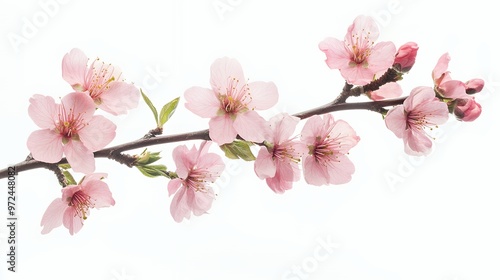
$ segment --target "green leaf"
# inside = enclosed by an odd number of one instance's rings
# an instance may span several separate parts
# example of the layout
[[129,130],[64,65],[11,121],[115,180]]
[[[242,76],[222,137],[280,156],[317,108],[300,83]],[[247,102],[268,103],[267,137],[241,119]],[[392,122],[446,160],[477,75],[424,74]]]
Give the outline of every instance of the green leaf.
[[164,105],[162,109],[161,109],[159,121],[159,127],[163,127],[164,124],[168,121],[175,111],[179,102],[180,98],[179,96],[168,103]]
[[256,159],[251,150],[250,151],[250,146],[254,144],[250,142],[240,140],[236,140],[231,143],[225,144],[220,146],[220,147],[227,157],[231,159],[240,159],[240,158],[246,161],[252,161]]
[[66,164],[59,164],[59,167],[62,169],[66,170],[71,168],[71,167],[69,163],[64,163]]
[[76,181],[70,172],[66,170],[63,170],[62,172],[66,180],[68,185],[77,185]]
[[144,175],[151,178],[156,177],[163,176],[167,177],[166,174],[167,173],[166,166],[164,165],[148,165],[144,166],[136,166],[139,171]]
[[159,126],[158,115],[157,109],[155,107],[152,103],[151,101],[142,90],[140,88],[141,94],[144,100],[153,113],[155,119],[155,123]]

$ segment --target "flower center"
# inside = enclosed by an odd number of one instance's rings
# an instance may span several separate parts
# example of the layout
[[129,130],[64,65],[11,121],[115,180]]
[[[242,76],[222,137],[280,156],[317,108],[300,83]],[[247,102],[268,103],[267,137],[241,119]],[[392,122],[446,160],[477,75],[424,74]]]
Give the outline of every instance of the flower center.
[[95,204],[92,202],[91,197],[86,194],[80,190],[73,194],[73,195],[69,200],[69,201],[68,205],[75,208],[77,215],[84,220],[87,219],[87,213],[89,212],[89,208],[94,208]]
[[188,188],[192,188],[196,191],[205,192],[207,192],[207,184],[215,181],[215,177],[218,175],[211,172],[210,172],[206,169],[198,169],[194,166],[190,171],[188,176],[187,177],[184,181],[185,186]]
[[83,128],[88,124],[84,122],[81,113],[75,116],[73,108],[66,109],[62,103],[58,115],[58,122],[57,120],[55,131],[60,134],[63,138],[63,142],[66,143],[71,139],[75,140],[79,140],[78,133]]
[[88,91],[90,95],[97,105],[102,103],[100,96],[110,88],[110,83],[114,81],[119,79],[121,75],[121,72],[116,79],[113,74],[115,68],[110,64],[106,64],[100,61],[98,57],[92,64],[90,76],[87,77]]
[[317,162],[322,162],[326,164],[331,161],[336,161],[337,155],[336,151],[340,150],[341,144],[340,140],[339,142],[337,138],[338,137],[332,138],[328,134],[323,140],[321,136],[316,136],[316,143],[309,147],[309,154],[311,154]]
[[219,97],[221,108],[223,114],[228,114],[233,115],[248,110],[247,105],[252,98],[250,94],[248,84],[240,85],[240,81],[238,79],[229,77],[228,80],[228,85],[225,92],[219,92]]
[[[366,60],[370,55],[372,48],[374,44],[374,41],[371,41],[369,37],[370,36],[370,32],[363,36],[365,37],[361,37],[364,35],[354,34],[352,36],[352,44],[346,44],[351,53],[351,66],[362,64],[365,67],[369,66]],[[362,34],[364,30],[363,28]]]
[[290,140],[280,144],[275,144],[273,148],[272,149],[272,156],[273,160],[286,161],[291,161],[297,163],[301,162],[300,161],[300,156],[296,151],[292,144],[291,146]]

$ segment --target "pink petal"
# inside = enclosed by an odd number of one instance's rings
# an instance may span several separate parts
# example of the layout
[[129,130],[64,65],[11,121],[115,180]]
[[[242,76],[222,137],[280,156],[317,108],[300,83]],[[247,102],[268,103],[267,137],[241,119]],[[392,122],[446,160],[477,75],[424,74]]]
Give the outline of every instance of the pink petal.
[[69,206],[61,198],[57,198],[49,205],[43,216],[40,224],[43,228],[41,232],[43,234],[47,234],[53,229],[62,225],[63,221],[63,216],[65,209]]
[[189,171],[193,166],[193,164],[192,160],[188,158],[187,153],[188,155],[188,150],[186,146],[184,145],[180,145],[182,146],[178,146],[173,150],[172,155],[174,161],[176,165],[176,172],[179,177],[184,179],[187,178]]
[[469,96],[466,92],[466,87],[464,83],[460,81],[456,80],[449,80],[439,85],[439,92],[443,94],[445,98],[450,98],[454,99],[461,98],[466,98]]
[[209,124],[209,135],[211,139],[219,145],[225,144],[226,143],[230,143],[236,138],[237,132],[233,126],[233,121],[230,116],[226,115],[218,116],[210,119]]
[[35,159],[39,161],[50,163],[55,163],[61,160],[63,154],[63,150],[62,137],[58,134],[51,130],[47,129],[33,131],[28,138],[27,142],[27,146],[33,157]]
[[329,135],[335,137],[336,141],[340,142],[340,146],[337,151],[345,155],[353,147],[358,143],[360,139],[357,135],[353,128],[346,122],[342,120],[335,121],[335,123]]
[[397,50],[393,42],[379,42],[373,47],[370,54],[367,58],[368,66],[370,70],[374,73],[383,74],[393,65],[395,57]]
[[69,201],[75,193],[81,190],[81,185],[69,185],[62,189],[61,188],[62,196],[62,200],[65,201]]
[[89,182],[94,181],[99,181],[105,178],[107,178],[107,173],[93,173],[85,175],[81,183],[79,184],[84,185],[85,185]]
[[168,190],[169,196],[170,196],[178,191],[179,187],[181,187],[182,183],[182,179],[176,178],[177,179],[172,179],[168,184]]
[[246,105],[250,109],[265,110],[270,108],[276,104],[278,100],[278,96],[279,96],[277,88],[275,84],[270,82],[255,81],[257,82],[251,82],[248,86],[250,90],[251,101]]
[[94,102],[88,94],[79,92],[75,92],[65,95],[61,100],[61,105],[64,111],[64,115],[72,114],[75,116],[79,116],[85,122],[91,119],[95,112],[95,107]]
[[402,105],[398,105],[389,110],[385,118],[385,123],[388,129],[392,131],[398,138],[402,138],[406,129],[407,123],[407,119],[405,113],[404,107]]
[[221,105],[215,94],[212,90],[204,88],[198,87],[191,87],[185,91],[184,97],[185,97],[187,103],[185,104],[186,108],[195,114],[201,117],[206,118],[210,118],[216,116],[219,109]]
[[354,165],[350,159],[345,155],[340,155],[336,156],[336,161],[330,163],[327,169],[329,179],[327,183],[334,184],[341,184],[348,183],[351,179],[351,175],[354,173],[355,169]]
[[203,214],[206,214],[207,212],[211,207],[215,196],[213,190],[209,187],[206,192],[197,191],[193,191],[194,195],[193,207],[192,210],[194,215],[199,216]]
[[378,90],[371,92],[369,95],[371,99],[376,101],[391,98],[396,98],[402,95],[403,91],[400,85],[396,82],[391,82],[381,86]]
[[211,74],[210,83],[214,91],[217,92],[224,90],[224,95],[229,83],[231,79],[235,79],[239,81],[239,84],[244,85],[246,82],[244,77],[242,68],[239,62],[235,59],[224,57],[215,60],[211,66]]
[[100,180],[92,180],[83,185],[82,190],[93,199],[95,209],[96,208],[107,207],[115,205],[115,201],[112,196],[112,194],[107,184]]
[[436,81],[436,80],[440,79],[443,74],[447,71],[449,63],[451,59],[448,53],[444,53],[439,59],[437,63],[432,72],[433,79]]
[[44,129],[53,129],[55,126],[55,122],[57,118],[58,110],[58,106],[55,102],[53,98],[49,96],[44,96],[37,94],[30,98],[30,105],[28,109],[29,115],[36,125]]
[[274,161],[273,160],[272,155],[268,152],[266,147],[261,147],[255,161],[254,166],[254,170],[257,176],[261,179],[269,178],[270,177],[274,177],[276,173],[276,165]]
[[188,205],[188,197],[186,192],[188,191],[186,187],[181,187],[176,193],[173,199],[172,200],[170,207],[170,211],[173,218],[176,222],[182,222],[183,218],[189,219],[190,215],[190,209]]
[[271,118],[269,122],[271,127],[272,134],[274,135],[273,143],[281,143],[287,140],[292,137],[295,131],[296,125],[299,123],[300,119],[296,117],[289,115],[285,113],[281,113]]
[[404,108],[406,112],[410,112],[414,110],[418,106],[423,103],[427,103],[428,102],[436,99],[434,90],[430,87],[423,86],[419,86],[419,87],[414,88],[410,93],[409,97],[403,102]]
[[369,41],[373,42],[377,40],[379,36],[379,30],[377,24],[373,18],[368,16],[360,15],[355,18],[352,25],[350,25],[346,34],[345,39],[346,42],[349,42],[350,45],[358,45],[357,40],[362,41]]
[[308,118],[304,125],[302,130],[301,133],[301,140],[306,143],[310,145],[314,144],[316,140],[316,137],[322,135],[323,121],[322,117],[318,115],[315,115],[309,118]]
[[73,207],[68,207],[64,213],[63,218],[63,223],[66,228],[69,229],[70,234],[73,235],[79,232],[83,226],[83,219],[80,217],[78,215],[75,208]]
[[62,75],[63,79],[71,85],[75,90],[80,91],[84,91],[83,86],[85,82],[85,75],[87,71],[87,67],[88,59],[86,55],[80,50],[75,48],[73,49],[63,57],[62,64]]
[[410,155],[420,156],[423,155],[427,155],[431,152],[432,148],[432,142],[426,134],[421,130],[411,129],[406,130],[403,138],[405,145],[405,152]]
[[322,164],[315,160],[313,156],[308,156],[303,159],[303,173],[305,181],[309,184],[318,186],[325,185],[329,183],[328,171],[325,165]]
[[234,128],[239,135],[244,139],[248,141],[257,142],[263,142],[266,136],[270,134],[270,129],[267,123],[257,112],[253,111],[248,111],[238,115],[234,122]]
[[[201,156],[200,157],[197,164],[197,168],[202,169],[206,169],[210,172],[215,174],[212,176],[218,177],[223,171],[225,167],[225,165],[221,158],[218,154],[213,153],[209,153]],[[215,178],[211,178],[214,179],[215,181]]]
[[349,66],[350,60],[350,53],[346,50],[344,42],[339,40],[335,38],[327,38],[319,43],[319,49],[325,53],[326,57],[325,61],[327,65],[330,69],[342,69]]
[[64,152],[68,161],[72,168],[75,172],[79,172],[87,174],[94,172],[95,168],[95,161],[93,153],[87,148],[83,145],[81,141],[70,140],[64,147]]
[[114,138],[116,134],[116,125],[108,119],[101,115],[97,115],[92,117],[87,126],[80,130],[78,134],[80,138],[80,140],[89,150],[93,152],[101,149],[108,145]]
[[102,102],[98,107],[103,110],[114,115],[126,114],[128,110],[136,108],[139,104],[140,94],[139,90],[132,84],[127,83],[122,81],[116,81],[109,84],[109,89],[104,92],[99,96]]

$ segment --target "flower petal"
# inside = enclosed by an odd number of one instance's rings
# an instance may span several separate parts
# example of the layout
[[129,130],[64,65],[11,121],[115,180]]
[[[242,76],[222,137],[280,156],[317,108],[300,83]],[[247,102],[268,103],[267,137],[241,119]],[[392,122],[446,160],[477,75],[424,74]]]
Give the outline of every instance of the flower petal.
[[210,89],[198,87],[191,87],[185,91],[184,96],[186,100],[186,108],[195,114],[201,117],[206,118],[210,118],[216,116],[219,109],[221,105],[214,92]]
[[211,139],[219,145],[225,144],[226,143],[230,143],[236,138],[237,132],[233,126],[233,121],[230,116],[226,115],[218,116],[210,119],[209,124],[209,135]]
[[270,119],[269,123],[270,123],[271,132],[274,136],[273,143],[281,143],[289,139],[294,133],[296,127],[300,120],[299,118],[289,115],[285,113],[282,113],[277,115]]
[[402,105],[398,105],[389,110],[385,118],[385,123],[388,129],[392,131],[398,138],[402,138],[406,129],[407,123],[407,121],[404,108]]
[[58,110],[59,106],[57,105],[52,97],[37,94],[30,98],[30,105],[28,109],[28,113],[31,118],[40,128],[47,129],[53,129],[57,118]]
[[194,195],[192,211],[194,215],[199,216],[203,214],[206,214],[207,212],[211,207],[215,196],[213,191],[211,187],[207,188],[206,192],[197,191],[193,191]]
[[87,126],[80,130],[78,134],[81,142],[92,152],[99,150],[103,148],[111,142],[114,138],[116,134],[116,125],[108,119],[101,115],[97,115],[92,117]]
[[267,82],[258,81],[254,82],[250,82],[248,86],[250,90],[251,101],[246,105],[250,109],[265,110],[270,108],[277,103],[279,94],[276,85],[272,82]]
[[109,89],[103,92],[99,97],[102,103],[98,107],[103,110],[114,115],[126,114],[128,110],[136,108],[139,104],[140,94],[138,89],[135,85],[131,84],[121,81],[116,81],[109,84]]
[[369,97],[373,100],[378,101],[376,100],[381,100],[391,98],[396,98],[402,95],[403,91],[400,85],[396,82],[391,82],[383,85],[377,90],[369,93]]
[[346,50],[344,42],[337,39],[329,37],[320,42],[318,46],[321,51],[325,53],[326,57],[325,61],[327,65],[330,69],[342,69],[349,66],[350,60],[350,53]]
[[328,170],[324,165],[315,160],[313,156],[306,156],[303,160],[303,173],[305,181],[309,184],[319,186],[323,185],[327,185],[329,182]]
[[346,155],[341,154],[336,157],[335,161],[331,161],[327,170],[329,179],[328,182],[330,184],[342,184],[347,183],[351,181],[351,177],[355,170],[354,164],[352,162]]
[[176,222],[181,223],[184,218],[189,219],[190,217],[190,209],[188,205],[188,198],[187,193],[188,189],[184,187],[181,187],[176,193],[172,200],[170,207],[170,211],[173,218]]
[[62,225],[63,221],[63,217],[65,210],[68,206],[68,204],[64,202],[61,198],[56,198],[58,199],[53,200],[51,204],[48,207],[43,216],[40,224],[43,228],[41,232],[43,234],[47,234],[53,229]]
[[63,79],[71,85],[75,90],[80,91],[84,91],[83,86],[85,82],[85,76],[87,69],[88,58],[80,49],[73,49],[63,57],[62,64],[62,75]]
[[228,86],[232,79],[236,79],[240,84],[244,85],[246,81],[245,80],[242,68],[239,62],[235,59],[224,57],[215,60],[211,66],[211,74],[210,83],[214,91],[217,92],[224,90],[224,94],[226,91]]
[[247,111],[247,112],[239,114],[236,118],[234,122],[234,128],[239,135],[244,139],[248,141],[257,142],[263,142],[268,134],[270,136],[270,129],[267,123],[257,112],[253,111]]
[[82,186],[82,190],[88,195],[90,196],[93,201],[95,208],[107,207],[115,205],[115,201],[112,196],[112,194],[107,184],[100,180],[92,180],[87,182]]
[[261,147],[255,161],[254,166],[254,170],[256,174],[260,179],[264,179],[268,178],[273,177],[276,175],[276,165],[274,161],[273,160],[272,155],[268,152],[266,147]]
[[403,138],[405,145],[405,152],[410,155],[418,156],[427,155],[432,151],[432,142],[426,134],[421,130],[411,129],[406,130]]
[[168,184],[168,191],[170,197],[172,194],[176,193],[179,188],[182,184],[182,179],[178,178],[174,179],[172,179]]
[[83,226],[83,219],[79,216],[74,207],[68,207],[65,211],[63,215],[63,223],[66,228],[69,229],[70,234],[73,235],[79,232]]
[[61,99],[61,104],[63,112],[60,113],[67,116],[71,114],[75,116],[79,116],[80,119],[84,122],[90,121],[95,112],[95,107],[94,102],[88,94],[79,92],[75,92],[68,94]]
[[50,163],[55,163],[61,160],[63,154],[63,150],[62,137],[58,134],[51,130],[47,129],[43,129],[32,132],[28,138],[27,142],[27,146],[33,157],[35,159],[39,161]]
[[95,171],[95,161],[93,153],[87,148],[83,145],[81,141],[77,141],[71,140],[64,146],[64,152],[68,161],[72,168],[76,172],[80,172],[85,174],[89,174]]

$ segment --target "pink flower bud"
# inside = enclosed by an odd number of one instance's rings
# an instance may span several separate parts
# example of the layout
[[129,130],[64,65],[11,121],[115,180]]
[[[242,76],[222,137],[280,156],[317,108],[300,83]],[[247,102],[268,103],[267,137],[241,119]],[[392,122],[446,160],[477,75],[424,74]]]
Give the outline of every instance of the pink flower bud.
[[462,98],[456,100],[456,105],[454,111],[454,113],[457,118],[458,119],[462,121],[469,122],[473,121],[479,117],[482,111],[482,109],[481,105],[474,100],[474,98],[468,98],[462,99]]
[[414,65],[418,49],[419,48],[417,44],[413,42],[408,42],[401,46],[396,54],[396,55],[393,66],[394,67],[398,70],[402,72],[408,72],[413,66]]
[[466,93],[469,94],[474,94],[479,92],[483,89],[484,85],[484,80],[480,79],[474,79],[470,80],[465,83],[466,89]]

